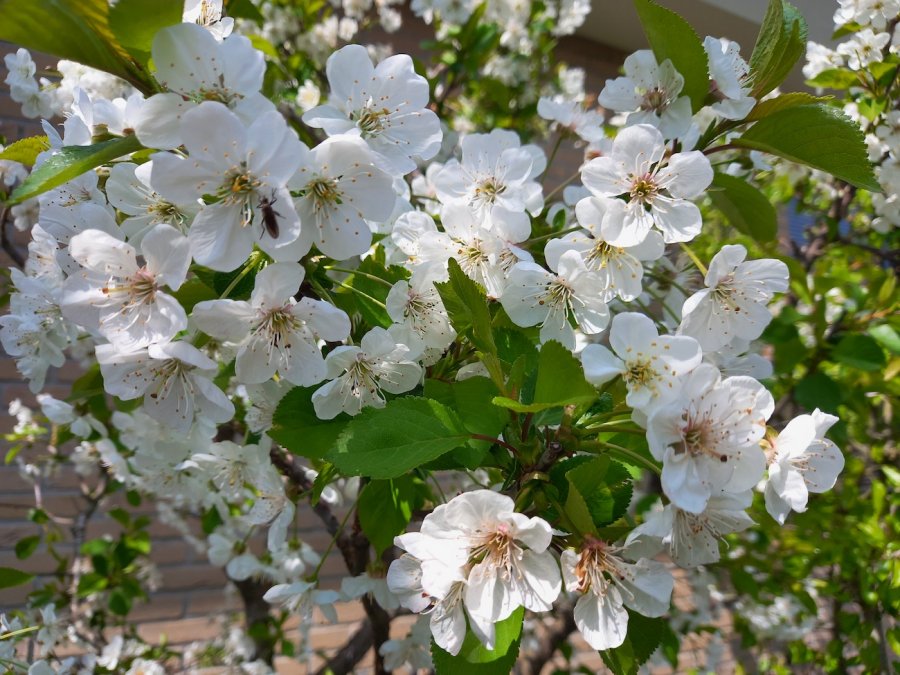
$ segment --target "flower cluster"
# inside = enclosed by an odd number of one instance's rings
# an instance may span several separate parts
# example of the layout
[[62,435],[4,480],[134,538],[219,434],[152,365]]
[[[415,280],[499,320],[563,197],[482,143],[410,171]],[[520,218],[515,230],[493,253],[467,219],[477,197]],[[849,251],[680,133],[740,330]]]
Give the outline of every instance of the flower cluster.
[[[552,157],[511,128],[466,133],[453,148],[431,97],[434,89],[407,54],[372,59],[372,50],[354,43],[322,55],[328,94],[311,81],[299,86],[298,110],[267,95],[267,58],[215,2],[190,0],[180,24],[161,29],[151,43],[153,90],[91,86],[72,88],[61,133],[47,121],[50,148],[34,160],[37,167],[70,146],[129,143],[123,156],[40,194],[25,269],[12,271],[11,311],[0,319],[0,340],[35,394],[69,356],[90,364],[93,390],[65,402],[41,393],[42,418],[78,443],[68,456],[82,477],[106,476],[129,491],[152,496],[161,514],[233,581],[262,580],[266,601],[311,622],[315,608],[334,621],[334,602],[364,597],[392,613],[401,606],[424,616],[405,639],[379,644],[379,657],[392,666],[429,666],[428,635],[448,654],[459,656],[468,632],[491,651],[499,625],[521,610],[550,613],[564,592],[573,600],[575,624],[593,649],[616,649],[628,639],[629,610],[653,619],[667,614],[674,585],[668,564],[655,558],[664,547],[675,565],[693,567],[718,561],[720,539],[749,527],[754,487],[778,523],[836,482],[844,458],[824,434],[837,419],[819,411],[793,419],[780,433],[767,426],[776,404],[763,383],[771,366],[750,347],[772,320],[771,301],[790,286],[788,266],[778,259],[750,259],[740,243],[697,250],[714,169],[707,155],[726,135],[704,140],[705,130],[741,124],[756,105],[748,66],[733,41],[706,38],[710,96],[701,107],[693,104],[673,63],[643,49],[625,60],[624,76],[606,82],[598,102],[616,117],[584,108],[582,93],[546,95],[536,107],[585,153],[576,178],[545,192]],[[404,521],[386,536],[357,511],[354,536],[393,540],[399,557],[380,547],[374,560],[354,561],[340,591],[318,587],[321,556],[297,538],[293,526],[299,500],[313,494],[339,547],[346,535],[329,509],[353,508],[382,488]],[[478,11],[502,27],[499,44],[528,53],[533,3],[415,1],[412,10],[446,32]],[[293,47],[322,49],[316,32],[334,30],[346,42],[372,11],[388,29],[400,23],[394,1],[345,2]],[[6,58],[15,97],[36,116],[51,116],[27,51]],[[622,463],[660,473],[661,508],[627,517],[633,478]],[[541,5],[561,36],[579,26],[589,5],[569,0]],[[368,433],[385,445],[384,458],[412,469],[367,471],[357,444]],[[585,460],[620,482],[578,487],[572,467]],[[558,357],[578,395],[556,394],[543,367]],[[461,492],[448,501],[424,481],[443,469]],[[263,32],[275,41],[282,7],[263,2]],[[23,421],[14,437],[31,443],[46,430],[19,408]],[[390,418],[394,401],[428,409],[433,418]],[[66,641],[87,644],[74,630],[44,640],[50,650]],[[133,651],[131,667],[156,672],[145,651]],[[390,434],[421,434],[390,446]],[[619,432],[635,437],[635,447],[620,445]],[[419,508],[425,511],[418,529],[408,523]],[[187,522],[201,514],[203,537]],[[582,500],[581,489],[609,492]]]

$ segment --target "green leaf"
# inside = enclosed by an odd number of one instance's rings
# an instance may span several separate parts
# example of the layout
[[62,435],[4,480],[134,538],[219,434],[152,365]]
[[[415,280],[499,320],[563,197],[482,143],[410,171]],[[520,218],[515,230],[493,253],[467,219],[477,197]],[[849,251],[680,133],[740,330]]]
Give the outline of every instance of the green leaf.
[[15,546],[15,554],[18,559],[23,560],[29,558],[34,553],[41,541],[41,535],[35,535],[23,538],[18,541]]
[[815,372],[803,378],[797,385],[794,392],[796,401],[806,409],[811,411],[815,408],[819,408],[826,412],[835,413],[843,399],[843,392],[841,386],[825,374],[821,372]]
[[9,567],[0,567],[0,588],[11,588],[14,586],[20,586],[34,579],[34,575]]
[[378,480],[367,483],[359,495],[357,508],[361,527],[374,547],[376,556],[380,556],[384,551],[393,545],[394,536],[403,532],[409,523],[414,506],[413,501],[416,495],[412,477],[404,476],[393,480]]
[[449,261],[449,281],[435,284],[443,302],[453,327],[458,334],[467,336],[478,350],[495,355],[497,350],[491,329],[491,315],[484,290],[467,276],[452,257]]
[[31,137],[24,138],[6,146],[0,154],[0,160],[5,160],[18,162],[24,165],[33,166],[38,155],[46,150],[50,147],[47,135],[39,135]]
[[715,172],[712,185],[715,189],[709,191],[710,200],[722,213],[731,225],[739,231],[761,242],[774,240],[778,227],[777,212],[766,196],[746,180],[722,173]]
[[195,277],[187,280],[177,291],[171,293],[182,306],[187,314],[190,314],[194,306],[199,302],[217,299],[220,296],[211,288],[199,278]]
[[108,24],[109,0],[0,0],[0,39],[38,51],[81,63],[125,79],[146,94],[153,90],[152,79],[135,64],[124,49],[117,41]]
[[109,10],[109,25],[119,44],[141,64],[146,66],[149,61],[153,38],[159,30],[182,22],[184,7],[184,0],[119,0]]
[[392,400],[382,409],[368,408],[352,420],[338,439],[335,448],[328,457],[338,469],[347,475],[359,475],[383,479],[395,478],[465,443],[470,437],[455,412],[436,401],[417,397],[405,397]]
[[50,157],[38,167],[13,191],[7,204],[14,205],[65,183],[101,165],[138,150],[142,147],[135,136],[131,135],[87,146],[68,146],[63,148],[56,154]]
[[493,404],[522,413],[532,413],[556,407],[563,407],[569,405],[588,405],[598,397],[594,387],[585,380],[581,363],[567,348],[557,341],[549,341],[542,346],[539,356],[537,378],[533,401],[525,403],[502,397],[493,398]]
[[808,93],[800,92],[788,93],[758,102],[745,119],[747,121],[756,121],[781,110],[802,105],[807,105],[830,101],[834,97],[828,96],[816,96]]
[[885,354],[876,340],[868,335],[858,334],[850,334],[843,338],[831,352],[831,358],[836,362],[864,371],[877,371],[883,369],[886,363]]
[[487,650],[469,629],[459,653],[454,657],[432,642],[432,654],[436,675],[507,675],[512,672],[518,655],[525,608],[519,607],[508,618],[495,624],[495,649]]
[[740,137],[732,141],[733,145],[762,151],[822,170],[858,187],[878,193],[881,189],[874,175],[869,161],[864,137],[859,127],[836,108],[820,104],[797,106],[781,110],[757,122]]
[[343,413],[331,420],[321,420],[316,415],[310,398],[317,387],[297,387],[290,390],[279,403],[273,416],[273,425],[267,434],[274,440],[293,454],[313,459],[320,459],[326,456],[335,446],[337,439],[351,420],[350,416]]
[[840,90],[845,90],[855,86],[860,85],[860,77],[852,71],[841,68],[834,68],[822,71],[814,77],[806,81],[807,85],[814,88],[818,88]]
[[109,607],[112,612],[118,615],[123,616],[127,615],[130,611],[132,606],[132,599],[126,592],[119,588],[115,588],[110,594],[109,601]]
[[646,662],[661,643],[668,626],[666,617],[648,618],[628,609],[629,620],[626,640],[622,645],[616,648],[600,652],[604,662],[612,671],[616,675],[637,675],[641,666]]
[[[597,530],[592,517],[585,498],[578,485],[574,483],[574,476],[567,474],[568,489],[564,506],[565,513],[571,524],[575,526],[576,530],[573,534],[588,535],[586,534],[597,535]],[[578,470],[573,470],[574,474]]]
[[[357,268],[362,274],[355,274],[348,277],[346,283],[362,293],[352,293],[355,302],[363,318],[371,325],[387,328],[393,323],[383,306],[390,291],[390,286],[374,280],[365,275],[371,275],[388,282],[392,285],[398,281],[407,278],[408,274],[405,269],[397,266],[387,267],[376,261],[372,256],[363,260]],[[382,304],[380,305],[368,298],[373,298]]]
[[[443,404],[453,407],[459,415],[466,430],[480,435],[495,436],[502,431],[508,421],[508,414],[491,403],[492,399],[499,393],[496,386],[489,378],[478,376],[450,383],[433,380],[427,380],[425,384],[425,397],[438,399]],[[484,441],[473,441],[473,443],[484,443]],[[436,391],[439,387],[444,391]]]
[[894,354],[900,354],[900,335],[889,325],[883,324],[869,328],[868,333],[880,344]]
[[260,11],[251,0],[226,0],[225,5],[226,15],[235,18],[242,18],[251,20],[261,26],[264,21],[264,17]]
[[759,99],[780,85],[788,75],[799,58],[805,54],[808,32],[807,25],[799,11],[792,5],[782,0],[771,0],[763,21],[760,32],[749,63],[752,86],[751,95]]
[[709,76],[707,55],[701,40],[695,31],[681,16],[651,0],[634,0],[641,23],[650,45],[659,64],[668,58],[684,79],[684,86],[681,94],[690,97],[694,113],[702,107],[709,91]]
[[611,460],[607,457],[597,457],[567,473],[568,478],[577,488],[584,498],[594,524],[599,528],[617,521],[627,510],[632,494],[631,474],[623,464]]

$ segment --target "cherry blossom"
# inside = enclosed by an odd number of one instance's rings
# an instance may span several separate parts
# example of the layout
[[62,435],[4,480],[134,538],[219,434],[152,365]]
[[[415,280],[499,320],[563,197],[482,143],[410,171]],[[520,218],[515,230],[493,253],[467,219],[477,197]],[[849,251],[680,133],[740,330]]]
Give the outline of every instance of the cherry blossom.
[[666,505],[664,509],[650,513],[644,523],[635,528],[627,537],[626,544],[629,549],[648,556],[654,555],[658,552],[653,543],[668,547],[671,558],[679,566],[688,568],[715,563],[720,559],[719,543],[725,535],[745,530],[755,523],[745,512],[752,502],[752,490],[737,493],[721,492],[711,497],[705,509],[698,514],[683,510],[672,504]]
[[601,385],[621,375],[627,387],[626,404],[647,413],[655,405],[672,398],[680,392],[681,382],[679,378],[700,364],[702,356],[700,345],[694,340],[683,336],[659,335],[652,319],[641,314],[629,312],[616,315],[613,319],[609,334],[611,351],[602,345],[592,344],[586,346],[581,355],[586,379],[594,385]]
[[628,113],[627,125],[647,124],[657,127],[666,138],[676,138],[685,135],[691,124],[691,103],[689,97],[680,95],[684,85],[684,78],[677,72],[669,58],[659,64],[651,50],[639,50],[626,58],[624,64],[625,76],[607,81],[598,98],[598,103],[607,109]]
[[570,315],[585,334],[595,334],[601,332],[609,322],[609,311],[603,299],[603,281],[597,274],[588,270],[578,251],[568,251],[559,257],[556,268],[557,275],[532,262],[518,262],[511,269],[500,301],[510,318],[515,324],[524,327],[541,324],[540,338],[542,343],[555,339],[571,349],[575,347],[575,334],[570,322]]
[[844,466],[844,458],[839,448],[823,436],[839,419],[816,409],[812,414],[799,416],[790,421],[784,429],[770,442],[768,479],[765,488],[765,501],[767,512],[780,523],[784,523],[790,511],[801,512],[806,511],[809,493],[823,493],[832,488]]
[[678,332],[695,338],[705,350],[712,351],[725,346],[735,339],[750,340],[758,338],[772,319],[767,305],[775,293],[787,291],[789,276],[788,267],[781,261],[768,259],[745,262],[747,251],[742,245],[726,245],[712,258],[705,279],[706,287],[687,299],[682,309],[682,321]]
[[180,341],[153,345],[138,351],[123,353],[111,345],[99,345],[95,351],[107,392],[124,400],[143,398],[143,409],[153,418],[168,425],[173,429],[184,432],[189,431],[195,419],[206,419],[215,423],[227,422],[234,414],[234,406],[228,398],[211,380],[217,370],[216,363],[186,342]]
[[765,457],[758,444],[765,432],[766,421],[773,412],[774,404],[771,394],[753,378],[739,376],[721,379],[717,369],[707,364],[700,364],[685,377],[681,394],[678,399],[656,408],[650,415],[647,423],[649,448],[656,459],[663,462],[662,485],[664,492],[676,506],[692,513],[703,513],[712,494],[724,489],[735,493],[754,487],[765,471]]
[[596,539],[588,537],[579,553],[568,548],[561,553],[562,572],[567,592],[579,593],[574,612],[576,626],[591,647],[600,650],[612,649],[621,645],[627,636],[628,615],[626,606],[647,617],[660,617],[668,610],[674,583],[671,575],[660,562],[642,559],[636,563],[626,562],[621,555],[627,552]]
[[355,137],[339,136],[325,141],[310,151],[300,145],[298,171],[289,183],[291,190],[302,195],[293,201],[302,223],[300,237],[288,250],[297,259],[307,252],[314,242],[319,251],[336,260],[343,260],[365,253],[371,245],[372,231],[365,220],[384,221],[391,215],[394,203],[388,196],[393,194],[391,178],[374,165],[375,158],[363,141]]
[[358,45],[348,45],[330,55],[326,64],[326,72],[331,90],[327,104],[313,108],[303,115],[304,121],[311,126],[322,128],[330,136],[356,134],[368,144],[385,170],[405,174],[417,168],[414,159],[426,160],[432,158],[440,148],[442,136],[438,117],[427,108],[429,93],[427,80],[415,73],[411,57],[403,54],[393,55],[374,67],[365,48]]
[[[286,248],[300,236],[301,224],[285,185],[299,167],[302,145],[280,115],[274,111],[259,115],[248,128],[222,104],[207,100],[183,115],[182,126],[189,158],[182,158],[170,153],[153,154],[151,185],[162,198],[172,203],[187,203],[211,194],[218,200],[202,208],[193,220],[188,234],[194,259],[200,264],[222,271],[231,271],[244,262],[255,244],[277,260],[295,254]],[[274,232],[264,224],[262,210],[267,203],[278,211],[278,226]]]
[[[166,91],[150,97],[142,107],[135,125],[135,132],[141,143],[148,147],[163,149],[175,148],[192,139],[192,129],[179,124],[187,112],[202,102],[216,101],[228,107],[246,124],[274,109],[274,105],[260,93],[265,70],[265,59],[261,52],[253,48],[248,38],[235,34],[222,41],[217,40],[211,32],[193,23],[183,23],[160,30],[153,39],[152,53],[156,79]],[[210,120],[213,134],[216,130],[216,121]],[[228,140],[234,137],[226,131],[222,132]]]
[[190,254],[188,240],[176,230],[168,225],[158,225],[141,240],[141,254],[145,263],[139,265],[134,247],[101,231],[89,230],[75,235],[69,242],[69,253],[83,268],[81,273],[70,276],[63,286],[60,303],[64,315],[72,321],[103,336],[122,351],[133,351],[157,342],[167,342],[187,327],[187,318],[183,308],[173,296],[160,290],[165,286],[176,292],[185,280],[190,263]]
[[271,379],[276,373],[288,381],[301,386],[309,386],[321,382],[326,376],[325,361],[318,344],[319,340],[338,342],[350,335],[350,320],[344,312],[324,301],[305,297],[295,301],[293,296],[298,293],[305,275],[304,269],[297,263],[284,262],[270,265],[257,274],[254,289],[249,301],[237,301],[225,299],[199,302],[194,308],[191,319],[201,330],[215,338],[239,344],[235,365],[236,376],[242,383],[261,384]]
[[320,419],[332,419],[342,412],[355,416],[365,407],[383,407],[386,403],[382,392],[397,394],[406,392],[418,385],[422,375],[422,367],[410,359],[408,346],[397,344],[386,329],[375,327],[363,336],[359,346],[339,346],[326,356],[326,377],[331,380],[315,391],[311,397],[316,414]]
[[583,185],[595,196],[607,198],[624,197],[606,202],[606,211],[601,226],[603,239],[616,246],[634,246],[644,241],[653,226],[659,229],[666,243],[689,241],[701,232],[702,220],[698,207],[688,200],[698,197],[711,184],[713,174],[709,161],[700,151],[675,153],[667,157],[663,135],[652,126],[641,124],[623,129],[615,138],[610,155],[592,159],[582,170]]

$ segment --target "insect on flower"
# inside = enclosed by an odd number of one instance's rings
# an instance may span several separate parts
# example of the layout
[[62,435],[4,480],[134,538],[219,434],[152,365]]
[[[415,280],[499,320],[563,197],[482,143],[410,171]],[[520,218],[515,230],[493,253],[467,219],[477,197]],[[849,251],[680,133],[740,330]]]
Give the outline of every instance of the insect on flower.
[[273,238],[279,237],[279,227],[278,218],[281,214],[274,210],[273,206],[277,200],[273,191],[272,195],[268,198],[262,196],[259,201],[259,206],[262,217],[262,229],[260,235],[260,240],[266,231]]

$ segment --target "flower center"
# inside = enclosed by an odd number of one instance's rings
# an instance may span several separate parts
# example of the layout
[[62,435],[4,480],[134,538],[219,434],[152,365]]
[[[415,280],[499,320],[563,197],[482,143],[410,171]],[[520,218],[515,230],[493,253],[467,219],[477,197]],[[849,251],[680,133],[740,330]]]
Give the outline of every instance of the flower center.
[[122,294],[127,294],[123,309],[128,309],[141,304],[149,304],[154,302],[158,286],[155,275],[144,266],[136,271],[133,275],[124,279],[124,283],[117,284],[118,279],[112,278],[101,290],[108,298]]
[[463,243],[457,248],[458,261],[462,269],[468,274],[479,267],[489,262],[489,257],[481,247],[482,243],[477,237],[470,243]]
[[338,187],[338,182],[340,178],[318,177],[308,183],[304,191],[304,195],[310,197],[313,202],[314,209],[317,213],[337,205],[342,204],[342,194]]
[[585,594],[590,589],[597,595],[604,596],[608,588],[619,575],[616,563],[616,558],[612,554],[613,550],[604,542],[589,536],[585,540],[583,547],[575,567],[575,575],[579,582],[578,591]]
[[589,252],[586,257],[586,263],[592,264],[601,269],[606,267],[612,259],[623,253],[623,249],[614,247],[602,240],[598,240],[594,246]]
[[648,359],[637,359],[628,363],[626,371],[623,376],[627,384],[636,388],[646,387],[651,385],[658,378],[658,374],[652,365],[652,360]]
[[407,302],[404,308],[403,315],[405,319],[409,320],[414,330],[421,335],[425,333],[429,325],[433,323],[432,319],[437,303],[437,299],[434,293],[420,293],[410,288],[407,297]]
[[632,176],[632,185],[630,193],[630,198],[644,204],[649,204],[659,191],[659,187],[649,173],[639,177]]
[[385,118],[389,115],[390,111],[386,108],[376,109],[367,106],[359,112],[356,120],[357,126],[361,131],[363,137],[376,135],[385,130]]
[[667,91],[658,87],[655,87],[645,92],[641,104],[640,109],[644,111],[653,111],[659,113],[664,112],[671,103],[671,97]]
[[486,204],[492,204],[496,201],[497,197],[503,194],[507,188],[505,184],[501,183],[493,176],[489,176],[478,183],[475,189],[474,201]]
[[239,166],[234,167],[225,175],[225,179],[217,192],[223,203],[229,205],[240,205],[242,210],[242,226],[248,226],[252,220],[251,196],[261,187],[262,182],[251,174],[243,161]]
[[347,375],[349,379],[350,388],[349,390],[351,395],[357,399],[364,389],[373,394],[377,394],[379,388],[375,380],[374,371],[372,364],[366,357],[364,353],[360,352],[357,356],[355,362],[348,368]]
[[545,295],[539,301],[539,305],[543,305],[548,304],[555,307],[568,307],[574,292],[570,286],[560,279],[556,279],[548,284]]
[[186,220],[185,216],[178,207],[173,204],[163,200],[158,200],[147,205],[147,212],[155,221],[182,225]]
[[302,323],[291,313],[291,304],[286,304],[280,307],[260,312],[260,320],[255,329],[255,333],[264,335],[267,343],[269,352],[273,349],[282,348],[290,350],[290,335],[302,327]]
[[485,560],[492,566],[501,570],[508,579],[516,572],[517,563],[522,554],[522,549],[516,542],[506,523],[498,523],[493,530],[486,533],[481,543],[472,549],[470,561],[473,565]]
[[728,461],[728,455],[716,451],[716,436],[713,428],[713,424],[709,417],[696,418],[688,416],[682,435],[682,443],[680,448],[676,447],[676,454],[686,453],[695,458],[708,455],[724,463]]

